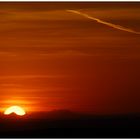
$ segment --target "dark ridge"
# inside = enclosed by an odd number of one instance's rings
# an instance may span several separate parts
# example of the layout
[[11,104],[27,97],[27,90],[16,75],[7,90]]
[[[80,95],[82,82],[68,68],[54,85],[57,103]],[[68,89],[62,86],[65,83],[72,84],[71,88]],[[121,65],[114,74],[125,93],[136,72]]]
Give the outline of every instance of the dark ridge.
[[26,115],[21,117],[14,114],[9,115],[5,115],[1,114],[0,117],[0,137],[3,138],[91,138],[129,138],[133,138],[140,137],[140,114],[115,115],[94,115],[78,113],[67,110],[53,110],[55,111],[45,112],[41,112],[29,114]]

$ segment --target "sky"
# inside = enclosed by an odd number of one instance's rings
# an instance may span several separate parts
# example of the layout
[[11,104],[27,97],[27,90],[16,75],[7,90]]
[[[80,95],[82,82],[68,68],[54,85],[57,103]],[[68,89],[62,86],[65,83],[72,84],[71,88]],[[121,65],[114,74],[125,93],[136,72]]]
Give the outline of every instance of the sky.
[[0,87],[0,110],[2,111],[6,108],[12,105],[18,105],[23,107],[29,111],[47,111],[63,109],[79,112],[97,114],[105,114],[140,113],[139,103],[140,95],[140,88],[139,84],[140,80],[140,25],[140,3],[128,3],[90,2],[85,3],[81,2],[57,2],[31,3],[21,2],[1,3],[0,4]]

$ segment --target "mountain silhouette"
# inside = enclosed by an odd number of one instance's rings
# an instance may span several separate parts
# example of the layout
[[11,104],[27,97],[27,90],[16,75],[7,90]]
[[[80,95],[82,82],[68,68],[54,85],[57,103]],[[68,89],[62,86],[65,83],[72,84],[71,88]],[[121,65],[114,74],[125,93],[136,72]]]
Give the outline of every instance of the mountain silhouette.
[[[54,111],[45,112],[31,113],[21,117],[13,113],[9,115],[0,114],[0,137],[7,138],[76,138],[103,137],[110,137],[108,138],[117,137],[122,137],[129,136],[133,137],[136,136],[140,136],[139,129],[140,131],[140,115],[136,114],[128,115],[104,115],[100,116],[92,115],[82,114],[68,110],[52,110]],[[131,133],[134,131],[135,129],[135,133]],[[127,132],[132,132],[130,133]]]

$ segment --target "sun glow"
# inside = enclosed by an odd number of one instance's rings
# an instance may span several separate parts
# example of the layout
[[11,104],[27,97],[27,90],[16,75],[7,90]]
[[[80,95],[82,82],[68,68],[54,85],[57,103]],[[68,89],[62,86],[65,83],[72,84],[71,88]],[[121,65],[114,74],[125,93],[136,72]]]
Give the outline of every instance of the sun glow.
[[8,108],[7,108],[4,113],[5,115],[9,115],[13,113],[15,113],[17,115],[22,116],[26,114],[25,110],[22,108],[18,106],[12,106]]

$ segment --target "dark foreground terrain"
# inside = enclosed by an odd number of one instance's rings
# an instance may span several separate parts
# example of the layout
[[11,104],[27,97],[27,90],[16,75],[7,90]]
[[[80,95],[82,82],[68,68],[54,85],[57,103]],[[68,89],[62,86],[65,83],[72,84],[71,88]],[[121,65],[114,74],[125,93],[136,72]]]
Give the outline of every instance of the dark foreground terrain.
[[101,116],[83,115],[74,113],[67,111],[52,111],[54,112],[31,114],[29,114],[23,117],[19,117],[13,114],[9,116],[5,116],[1,114],[0,125],[0,137],[3,138],[135,138],[140,137],[140,115],[136,115],[112,116]]

